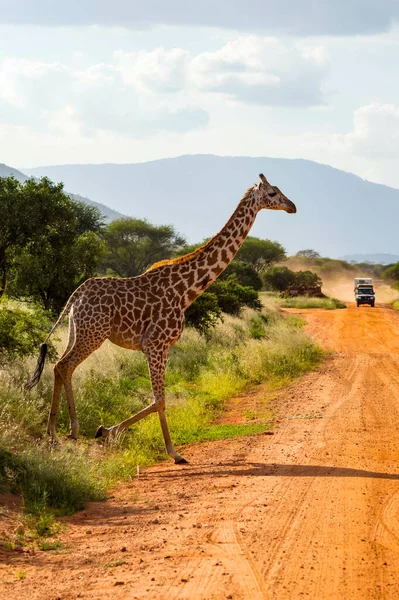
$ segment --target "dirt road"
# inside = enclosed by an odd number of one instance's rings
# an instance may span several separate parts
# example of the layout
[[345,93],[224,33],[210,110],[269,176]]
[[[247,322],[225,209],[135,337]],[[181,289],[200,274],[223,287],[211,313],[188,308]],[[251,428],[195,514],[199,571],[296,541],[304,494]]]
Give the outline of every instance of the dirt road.
[[[63,539],[68,549],[57,556],[42,552],[35,555],[10,554],[0,572],[1,597],[18,600],[121,599],[184,600],[260,599],[289,600],[305,597],[315,599],[399,599],[399,314],[385,308],[351,308],[339,311],[305,311],[309,331],[325,348],[337,351],[317,373],[311,373],[285,391],[276,401],[278,421],[273,434],[193,446],[184,452],[191,464],[184,468],[167,463],[151,469],[117,491],[114,498],[105,503],[94,504],[72,518]],[[15,573],[26,572],[25,579],[16,581]]]

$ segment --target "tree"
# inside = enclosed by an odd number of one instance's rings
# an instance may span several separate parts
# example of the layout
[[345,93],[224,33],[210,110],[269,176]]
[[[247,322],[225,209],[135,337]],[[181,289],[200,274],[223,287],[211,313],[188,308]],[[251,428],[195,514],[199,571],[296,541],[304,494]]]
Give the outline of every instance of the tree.
[[237,260],[233,260],[222,273],[219,278],[219,280],[224,280],[228,279],[232,276],[234,276],[240,285],[244,286],[249,286],[258,291],[262,289],[262,280],[258,273],[253,266],[247,263]]
[[318,275],[318,274],[308,270],[305,271],[299,271],[295,273],[295,284],[299,286],[304,286],[308,287],[313,286],[322,286],[322,281]]
[[170,258],[186,243],[184,238],[178,234],[171,225],[156,226],[147,221],[133,218],[123,218],[110,223],[107,227],[104,235],[107,246],[107,250],[104,260],[104,267],[122,277],[132,277],[140,274],[157,261]]
[[286,259],[286,253],[284,248],[277,242],[273,242],[269,240],[264,240],[256,237],[248,236],[237,253],[236,260],[242,261],[249,264],[259,272],[263,272],[271,265]]
[[390,265],[383,271],[383,275],[384,279],[392,280],[396,282],[396,287],[399,287],[399,262],[394,264]]
[[295,256],[298,257],[308,258],[312,259],[321,258],[321,256],[319,253],[312,249],[305,249],[297,252]]
[[275,291],[285,291],[288,287],[296,282],[296,273],[286,267],[272,267],[263,274],[263,278],[265,289]]
[[12,296],[29,298],[41,303],[46,310],[51,309],[57,312],[62,308],[72,291],[86,279],[94,274],[104,246],[100,236],[103,227],[101,214],[96,208],[72,200],[64,193],[62,184],[55,184],[46,178],[38,182],[32,179],[22,184],[21,195],[23,200],[30,203],[29,211],[31,216],[31,222],[25,234],[25,243],[23,247],[15,247],[11,268],[9,270],[9,282],[6,289]]
[[29,194],[24,193],[25,191],[24,185],[20,183],[13,177],[0,178],[0,212],[1,216],[0,221],[0,299],[4,293],[10,269],[13,262],[14,256],[18,249],[23,247],[31,235],[35,222],[37,222],[37,216],[35,213],[35,202],[29,202]]

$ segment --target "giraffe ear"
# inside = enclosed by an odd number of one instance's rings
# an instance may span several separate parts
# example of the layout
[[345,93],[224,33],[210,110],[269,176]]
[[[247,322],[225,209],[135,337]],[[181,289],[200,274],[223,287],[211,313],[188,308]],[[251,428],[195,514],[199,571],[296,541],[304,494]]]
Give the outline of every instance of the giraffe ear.
[[261,180],[263,183],[268,185],[268,182],[265,176],[261,173],[260,175],[259,173],[259,176]]

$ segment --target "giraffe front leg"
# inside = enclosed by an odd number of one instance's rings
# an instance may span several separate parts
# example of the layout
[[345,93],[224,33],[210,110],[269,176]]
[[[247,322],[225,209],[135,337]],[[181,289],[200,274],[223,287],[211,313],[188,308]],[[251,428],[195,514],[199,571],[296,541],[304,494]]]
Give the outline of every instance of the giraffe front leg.
[[165,373],[169,348],[163,349],[156,349],[151,347],[144,350],[147,356],[149,367],[151,381],[154,397],[154,405],[158,413],[167,452],[170,457],[173,458],[176,464],[186,464],[188,461],[184,459],[181,455],[177,453],[172,443],[166,418],[165,409],[165,396],[164,389]]

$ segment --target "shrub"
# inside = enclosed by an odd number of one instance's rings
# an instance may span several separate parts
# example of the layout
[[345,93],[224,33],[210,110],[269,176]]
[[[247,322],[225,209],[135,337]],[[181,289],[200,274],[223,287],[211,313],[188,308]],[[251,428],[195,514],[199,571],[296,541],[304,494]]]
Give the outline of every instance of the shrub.
[[263,278],[263,283],[266,290],[279,291],[285,291],[289,286],[294,284],[296,276],[294,271],[292,271],[286,267],[272,267],[264,273]]
[[224,281],[217,280],[210,288],[217,297],[218,304],[223,312],[232,315],[239,315],[245,306],[259,311],[262,307],[257,291],[250,287],[240,285],[235,278],[231,277],[228,280]]
[[222,319],[221,312],[222,314],[222,309],[219,305],[216,294],[209,292],[204,292],[201,296],[200,295],[186,311],[185,318],[186,325],[196,328],[200,333],[205,334],[216,325],[218,321]]
[[[39,345],[43,342],[50,328],[50,322],[48,316],[44,311],[37,309],[30,311],[14,308],[9,308],[4,306],[0,306],[0,360],[5,358],[9,359],[26,357],[36,355],[38,350]],[[49,345],[50,357],[54,358],[55,354],[54,346]]]
[[224,272],[220,275],[219,281],[228,279],[232,276],[236,277],[237,282],[243,286],[249,286],[258,291],[260,291],[262,287],[262,280],[258,273],[253,266],[245,262],[237,260],[233,260],[227,267]]
[[286,291],[289,286],[297,285],[298,286],[321,286],[322,282],[318,274],[308,270],[295,272],[286,267],[271,267],[263,276],[263,281],[265,289],[270,290],[283,292]]

